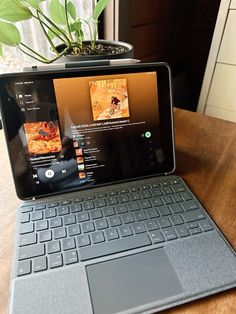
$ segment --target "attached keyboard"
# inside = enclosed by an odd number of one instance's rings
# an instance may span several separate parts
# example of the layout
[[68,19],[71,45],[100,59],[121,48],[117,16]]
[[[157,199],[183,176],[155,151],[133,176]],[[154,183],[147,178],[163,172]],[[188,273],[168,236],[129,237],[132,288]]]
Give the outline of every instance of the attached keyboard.
[[178,177],[165,178],[161,177],[153,183],[137,185],[135,183],[122,185],[122,189],[116,189],[101,193],[94,193],[91,189],[91,194],[72,199],[64,199],[60,201],[21,207],[17,271],[17,275],[20,276],[55,268],[137,248],[173,241],[180,238],[193,236],[200,233],[213,230],[213,226],[202,211],[200,205],[193,197],[191,193]]

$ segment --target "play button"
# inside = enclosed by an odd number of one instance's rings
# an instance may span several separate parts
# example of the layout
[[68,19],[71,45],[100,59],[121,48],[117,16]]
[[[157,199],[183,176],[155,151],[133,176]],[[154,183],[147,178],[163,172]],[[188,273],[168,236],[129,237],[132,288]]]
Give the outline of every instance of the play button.
[[54,176],[54,171],[50,169],[45,172],[45,176],[48,178],[53,178]]

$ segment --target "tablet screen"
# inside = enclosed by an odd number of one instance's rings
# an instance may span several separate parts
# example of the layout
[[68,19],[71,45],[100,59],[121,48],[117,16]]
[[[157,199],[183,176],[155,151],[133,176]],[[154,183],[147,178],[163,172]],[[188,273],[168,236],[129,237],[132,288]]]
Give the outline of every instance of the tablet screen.
[[103,68],[63,71],[52,73],[15,74],[8,77],[4,77],[1,82],[2,96],[2,112],[18,196],[23,199],[74,190],[90,188],[101,185],[166,173],[172,171],[174,167],[173,146],[171,118],[171,103],[169,74],[168,67],[161,65],[138,65],[130,67]]

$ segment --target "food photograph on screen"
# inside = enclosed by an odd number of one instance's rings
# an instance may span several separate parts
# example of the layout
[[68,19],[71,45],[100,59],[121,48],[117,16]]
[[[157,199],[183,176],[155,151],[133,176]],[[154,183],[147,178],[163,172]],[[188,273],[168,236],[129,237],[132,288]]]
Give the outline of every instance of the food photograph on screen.
[[126,78],[119,79],[115,79],[99,80],[89,81],[90,96],[91,100],[93,116],[94,121],[125,118],[129,117],[128,87]]
[[28,147],[28,151],[30,155],[42,155],[44,154],[60,152],[62,148],[59,128],[58,121],[45,121],[41,122],[25,123],[24,126]]

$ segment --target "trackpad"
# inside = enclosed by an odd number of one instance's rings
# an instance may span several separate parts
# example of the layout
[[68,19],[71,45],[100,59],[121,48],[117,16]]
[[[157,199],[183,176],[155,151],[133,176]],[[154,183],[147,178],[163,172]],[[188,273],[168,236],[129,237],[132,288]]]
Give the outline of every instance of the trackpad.
[[127,310],[131,308],[135,307],[166,298],[183,292],[183,289],[175,271],[164,249],[160,248],[144,252],[92,265],[86,267],[91,295],[93,309],[95,314],[109,314]]

